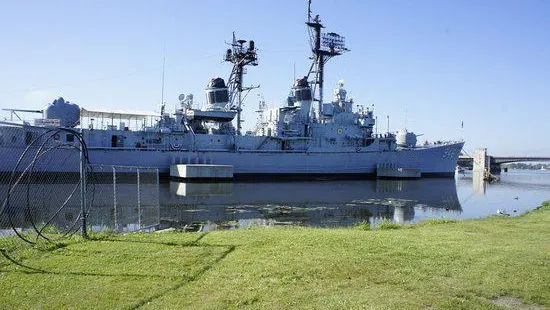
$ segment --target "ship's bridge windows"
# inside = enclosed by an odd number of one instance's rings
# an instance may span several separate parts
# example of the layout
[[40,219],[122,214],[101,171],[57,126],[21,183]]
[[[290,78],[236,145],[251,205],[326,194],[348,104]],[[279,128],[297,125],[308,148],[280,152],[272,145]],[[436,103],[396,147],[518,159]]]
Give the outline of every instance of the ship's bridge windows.
[[217,103],[225,103],[229,101],[228,93],[227,89],[223,89],[221,90],[214,90],[207,92],[207,97],[208,103],[212,104]]
[[311,100],[312,96],[311,95],[311,89],[307,88],[303,88],[305,89],[299,89],[295,90],[295,97],[297,101],[302,101]]

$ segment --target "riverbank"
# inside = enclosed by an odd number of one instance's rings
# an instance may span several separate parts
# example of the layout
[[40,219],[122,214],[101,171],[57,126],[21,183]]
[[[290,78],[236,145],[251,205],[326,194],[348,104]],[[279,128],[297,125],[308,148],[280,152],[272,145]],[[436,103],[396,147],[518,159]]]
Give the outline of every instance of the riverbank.
[[436,309],[497,309],[501,307],[550,307],[550,205],[547,201],[542,207],[518,217],[498,217],[454,222],[430,221],[411,226],[397,227],[386,225],[386,229],[368,230],[366,225],[350,229],[261,228],[195,233],[168,232],[119,236],[96,236],[90,241],[74,240],[59,248],[35,253],[18,265],[2,265],[0,272],[0,308],[21,309],[93,308],[97,309],[130,308],[163,309],[203,308],[210,309],[230,308],[309,309],[377,308]]

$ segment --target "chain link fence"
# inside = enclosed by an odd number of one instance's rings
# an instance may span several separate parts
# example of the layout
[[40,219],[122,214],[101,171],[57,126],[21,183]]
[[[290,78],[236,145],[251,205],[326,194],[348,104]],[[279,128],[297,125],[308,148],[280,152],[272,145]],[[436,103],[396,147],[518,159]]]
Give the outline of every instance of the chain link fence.
[[158,169],[139,167],[100,165],[92,165],[91,174],[88,179],[93,189],[92,206],[88,219],[92,231],[105,231],[118,233],[153,230],[160,224],[159,197],[159,182]]
[[3,256],[0,256],[0,264],[18,261],[33,251],[55,246],[79,232],[112,232],[117,233],[152,230],[159,225],[159,178],[157,169],[137,167],[91,165],[88,160],[88,151],[78,132],[68,129],[54,129],[0,124],[0,206],[0,249]]

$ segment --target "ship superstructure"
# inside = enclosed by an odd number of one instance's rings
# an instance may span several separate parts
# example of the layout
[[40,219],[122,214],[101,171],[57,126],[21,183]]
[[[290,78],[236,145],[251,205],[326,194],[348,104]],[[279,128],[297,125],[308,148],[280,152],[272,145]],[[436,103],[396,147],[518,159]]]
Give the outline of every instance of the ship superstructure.
[[[273,177],[278,176],[344,176],[348,177],[387,176],[400,176],[400,173],[383,175],[388,171],[413,171],[407,176],[453,176],[456,164],[463,142],[446,142],[417,146],[415,133],[404,131],[396,133],[378,133],[375,129],[376,120],[372,109],[358,105],[348,97],[343,81],[337,82],[331,102],[324,102],[323,95],[325,65],[329,59],[347,51],[343,37],[335,33],[322,33],[323,26],[318,15],[313,17],[308,5],[308,18],[305,25],[309,26],[313,61],[307,74],[293,83],[285,106],[268,109],[264,101],[260,101],[258,122],[251,133],[242,134],[241,118],[243,94],[253,88],[243,86],[244,67],[259,65],[254,41],[237,40],[234,34],[231,48],[226,51],[224,59],[234,65],[226,83],[222,78],[213,78],[206,86],[206,105],[196,109],[193,94],[179,95],[179,107],[171,114],[166,112],[163,104],[160,113],[140,113],[124,111],[90,111],[66,102],[61,98],[53,102],[44,112],[44,117],[31,124],[16,125],[5,121],[0,128],[0,157],[9,159],[0,164],[0,171],[9,172],[15,165],[21,152],[27,148],[40,129],[59,126],[79,130],[87,144],[89,160],[93,164],[108,164],[155,167],[166,174],[172,164],[209,164],[232,165],[235,176]],[[50,172],[61,171],[73,166],[55,162],[58,156],[42,154],[49,157],[46,164],[33,166],[34,170]],[[77,143],[70,132],[62,132],[53,138],[66,144]]]

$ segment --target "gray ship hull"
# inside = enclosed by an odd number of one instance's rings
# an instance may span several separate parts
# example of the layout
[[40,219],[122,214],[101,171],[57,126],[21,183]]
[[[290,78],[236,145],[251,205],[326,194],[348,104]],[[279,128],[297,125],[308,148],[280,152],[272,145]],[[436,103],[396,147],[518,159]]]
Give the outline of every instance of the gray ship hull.
[[[218,151],[210,150],[198,151],[154,150],[111,148],[89,148],[89,162],[94,165],[113,165],[136,166],[158,168],[161,174],[168,174],[171,164],[209,164],[232,165],[236,176],[260,177],[265,176],[347,176],[351,177],[374,176],[378,164],[390,164],[400,167],[420,169],[422,176],[453,176],[458,156],[464,142],[458,142],[422,148],[399,149],[394,151],[380,152],[341,152],[287,151]],[[46,153],[35,159],[32,150],[16,165],[24,150],[24,147],[0,147],[0,171],[5,173],[30,169],[34,172],[58,172],[63,173],[79,171],[80,153],[73,148],[57,149],[52,152]]]

